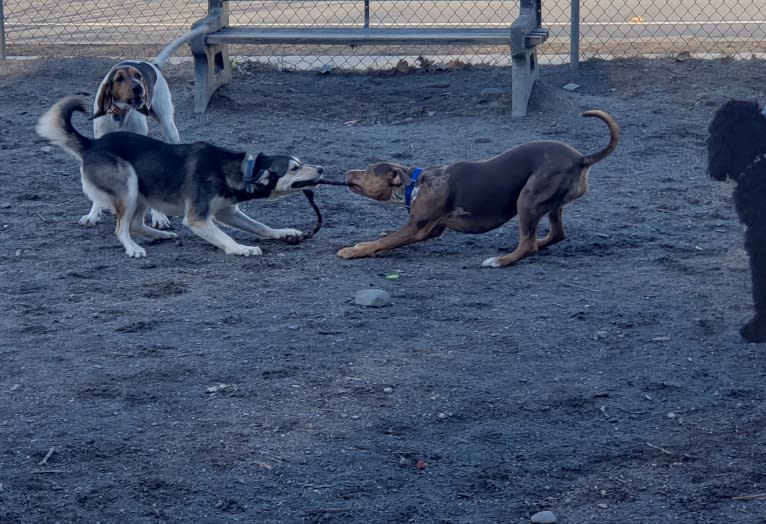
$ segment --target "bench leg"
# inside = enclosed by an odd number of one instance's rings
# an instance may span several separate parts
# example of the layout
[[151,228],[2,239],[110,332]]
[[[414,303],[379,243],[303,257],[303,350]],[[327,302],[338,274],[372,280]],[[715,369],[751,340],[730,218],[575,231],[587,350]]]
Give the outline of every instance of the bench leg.
[[195,70],[194,111],[199,114],[205,111],[212,96],[219,87],[229,82],[232,75],[231,66],[229,61],[228,48],[227,44],[204,46],[202,51],[194,52]]
[[512,54],[512,117],[524,117],[527,113],[527,108],[532,89],[536,80],[540,77],[535,48]]

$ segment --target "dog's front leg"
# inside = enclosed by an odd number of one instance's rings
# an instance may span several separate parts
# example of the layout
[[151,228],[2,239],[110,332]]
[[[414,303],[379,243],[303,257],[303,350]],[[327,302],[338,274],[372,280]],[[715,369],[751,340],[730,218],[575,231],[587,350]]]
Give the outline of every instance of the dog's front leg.
[[230,227],[246,232],[254,234],[261,238],[268,239],[283,239],[289,236],[300,236],[301,232],[295,229],[288,228],[280,229],[275,229],[254,220],[241,211],[237,206],[232,206],[221,209],[216,213],[214,218],[218,221]]
[[361,258],[366,257],[373,257],[382,252],[438,236],[445,230],[444,226],[434,224],[430,224],[424,227],[418,225],[414,220],[410,220],[403,228],[376,241],[359,243],[352,247],[343,248],[337,252],[337,255],[345,259]]
[[200,220],[191,220],[186,217],[183,222],[197,235],[223,250],[226,254],[243,255],[241,256],[262,255],[261,249],[257,247],[243,245],[238,243],[213,223],[212,219]]

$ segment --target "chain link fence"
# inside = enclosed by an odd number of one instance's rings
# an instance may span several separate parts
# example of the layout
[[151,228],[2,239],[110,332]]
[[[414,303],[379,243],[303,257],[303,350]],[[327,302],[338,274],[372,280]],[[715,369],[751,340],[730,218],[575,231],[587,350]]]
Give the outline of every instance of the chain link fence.
[[[1,0],[0,38],[8,57],[46,56],[75,56],[148,57],[156,55],[171,40],[189,30],[191,24],[207,15],[207,2],[183,0],[135,0],[131,3],[112,0]],[[678,0],[638,0],[617,4],[607,0],[590,0],[579,7],[579,55],[581,59],[649,55],[672,56],[683,52],[702,57],[748,57],[766,52],[766,0],[731,0],[682,2]],[[416,48],[401,46],[261,46],[230,47],[230,55],[272,63],[285,68],[314,68],[330,62],[342,68],[387,67],[399,58],[424,56],[426,60],[445,63],[450,60],[495,65],[510,64],[508,48],[493,46],[423,46]],[[512,0],[442,0],[436,1],[370,0],[369,25],[387,27],[509,27],[519,14],[519,2]],[[280,0],[276,1],[230,1],[230,20],[232,25],[284,27],[362,27],[364,21],[364,0],[297,1]],[[569,0],[543,0],[543,26],[550,30],[549,39],[537,49],[540,64],[569,60],[572,5]],[[188,48],[183,48],[177,55],[189,57]]]

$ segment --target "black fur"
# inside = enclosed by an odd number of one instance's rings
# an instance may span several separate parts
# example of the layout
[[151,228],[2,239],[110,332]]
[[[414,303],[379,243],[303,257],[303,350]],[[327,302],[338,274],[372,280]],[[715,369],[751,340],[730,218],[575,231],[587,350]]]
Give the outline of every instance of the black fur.
[[708,148],[708,174],[716,180],[733,179],[736,183],[733,195],[736,209],[741,222],[746,226],[745,247],[749,255],[752,281],[752,291],[755,314],[739,331],[748,342],[766,342],[766,119],[760,106],[755,102],[731,100],[718,109],[709,127]]

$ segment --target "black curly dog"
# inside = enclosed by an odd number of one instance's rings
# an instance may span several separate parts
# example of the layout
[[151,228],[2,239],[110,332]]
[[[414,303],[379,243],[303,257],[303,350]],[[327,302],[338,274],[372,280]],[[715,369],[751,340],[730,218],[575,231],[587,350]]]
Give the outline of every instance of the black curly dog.
[[737,212],[741,222],[746,226],[745,247],[749,254],[755,315],[740,330],[741,337],[750,342],[766,342],[766,119],[760,106],[754,102],[731,100],[718,109],[709,127],[708,148],[708,172],[711,177],[721,181],[729,178],[737,182],[733,195]]

